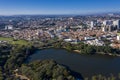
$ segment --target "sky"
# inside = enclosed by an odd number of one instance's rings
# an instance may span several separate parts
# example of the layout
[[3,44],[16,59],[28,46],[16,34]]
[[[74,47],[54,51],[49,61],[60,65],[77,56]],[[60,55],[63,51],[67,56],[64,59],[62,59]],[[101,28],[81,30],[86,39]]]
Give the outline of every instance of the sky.
[[15,15],[19,14],[17,15],[24,14],[89,14],[94,13],[111,12],[115,12],[120,11],[120,0],[0,0],[0,15]]

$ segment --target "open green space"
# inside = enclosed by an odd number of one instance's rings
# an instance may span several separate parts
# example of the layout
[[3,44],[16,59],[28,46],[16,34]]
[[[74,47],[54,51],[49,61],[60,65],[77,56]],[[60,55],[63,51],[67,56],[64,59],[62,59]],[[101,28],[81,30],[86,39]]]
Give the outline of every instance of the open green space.
[[0,37],[0,41],[7,41],[11,44],[16,45],[14,44],[23,45],[27,45],[25,46],[32,44],[28,41],[24,40],[16,40],[12,38]]

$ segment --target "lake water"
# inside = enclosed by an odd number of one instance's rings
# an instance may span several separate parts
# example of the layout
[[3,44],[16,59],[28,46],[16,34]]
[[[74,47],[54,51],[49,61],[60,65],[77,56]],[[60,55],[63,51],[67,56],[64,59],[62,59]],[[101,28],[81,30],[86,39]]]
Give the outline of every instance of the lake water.
[[39,60],[52,59],[59,63],[60,64],[66,65],[67,66],[72,70],[81,74],[82,74],[83,77],[89,77],[97,74],[101,74],[105,76],[107,76],[111,73],[115,75],[115,76],[119,75],[117,74],[120,73],[120,57],[116,57],[104,55],[81,55],[73,52],[69,52],[63,49],[52,49],[54,48],[50,49],[38,50],[34,53],[36,54],[31,55],[28,61],[30,62],[32,61]]

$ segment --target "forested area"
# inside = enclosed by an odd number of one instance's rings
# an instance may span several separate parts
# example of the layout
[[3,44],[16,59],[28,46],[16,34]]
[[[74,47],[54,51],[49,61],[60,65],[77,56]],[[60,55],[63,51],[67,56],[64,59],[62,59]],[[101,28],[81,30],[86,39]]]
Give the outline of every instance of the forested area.
[[[32,80],[50,80],[54,79],[59,80],[75,80],[76,77],[72,74],[73,72],[65,67],[65,66],[59,64],[52,60],[38,61],[33,62],[28,64],[24,63],[26,59],[38,49],[38,47],[35,47],[31,45],[30,46],[20,45],[2,44],[0,46],[0,80],[14,80],[19,79],[21,78],[15,75],[15,70],[18,69],[17,74],[28,77],[29,78]],[[86,54],[90,55],[97,54],[108,54],[106,55],[112,54],[114,56],[119,55],[120,50],[119,49],[115,49],[109,46],[93,46],[86,44],[83,43],[73,44],[61,41],[57,41],[59,42],[54,42],[54,44],[48,44],[44,46],[44,45],[40,47],[42,49],[43,47],[47,48],[51,47],[58,48],[63,48],[69,51],[79,50],[80,52],[78,53],[82,54]],[[96,78],[92,77],[92,80]],[[81,78],[80,76],[79,78]],[[103,80],[105,80],[104,78]],[[114,78],[113,80],[115,80]]]
[[30,63],[29,64],[25,63],[26,59],[32,54],[33,54],[36,49],[35,47],[31,46],[27,47],[29,46],[19,45],[11,45],[8,44],[4,45],[0,45],[0,80],[15,80],[19,79],[21,80],[21,79],[18,75],[17,77],[15,71],[16,69],[20,70],[16,73],[22,76],[26,76],[27,77],[31,80],[50,80],[54,79],[65,80],[75,80],[75,77],[71,74],[72,72],[65,67],[56,63],[55,61],[51,60],[37,61]]
[[69,51],[79,50],[80,52],[80,54],[102,54],[111,55],[115,56],[120,55],[120,49],[116,49],[109,46],[96,46],[85,44],[81,42],[77,44],[73,44],[66,42],[58,42],[52,45],[54,46],[52,47],[57,48],[63,48]]
[[13,70],[20,67],[24,62],[30,54],[32,54],[35,49],[34,47],[30,46],[28,47],[20,45],[15,45],[3,44],[5,45],[0,45],[0,80],[5,80],[3,79],[10,80],[14,80],[14,77]]
[[41,61],[36,61],[29,64],[23,65],[22,66],[19,70],[19,72],[18,70],[19,74],[24,75],[28,77],[32,80],[54,80],[52,79],[57,80],[75,80],[75,77],[71,75],[71,71],[69,70],[65,67],[56,63],[55,61],[51,60],[45,60]]

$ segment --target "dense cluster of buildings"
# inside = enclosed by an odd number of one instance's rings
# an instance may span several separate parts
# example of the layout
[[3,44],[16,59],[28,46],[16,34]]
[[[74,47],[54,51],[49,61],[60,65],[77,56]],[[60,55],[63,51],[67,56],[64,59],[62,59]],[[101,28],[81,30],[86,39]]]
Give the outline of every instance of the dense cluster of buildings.
[[95,21],[91,21],[91,28],[93,28],[97,26],[98,26],[102,27],[102,31],[106,32],[107,31],[112,32],[110,31],[119,30],[120,28],[120,20],[107,20],[101,21],[93,20]]
[[[1,24],[4,24],[4,28],[3,27],[0,31],[0,36],[8,37],[12,37],[15,39],[23,39],[31,41],[33,40],[37,40],[44,41],[49,40],[55,38],[61,39],[61,40],[72,43],[72,44],[76,44],[80,42],[83,42],[90,45],[102,46],[106,45],[105,44],[104,40],[107,40],[111,42],[111,43],[110,47],[113,43],[115,47],[115,43],[117,42],[120,43],[120,36],[119,32],[120,28],[120,16],[116,15],[118,16],[96,16],[84,16],[76,17],[70,16],[64,17],[66,16],[58,17],[47,17],[43,18],[43,17],[23,17],[22,16],[19,21],[19,18],[7,18],[9,19],[8,22],[7,22],[3,20],[0,24],[1,27],[2,25]],[[116,45],[118,45],[117,43]],[[119,45],[118,47],[120,47]],[[21,19],[22,18],[22,21]]]

